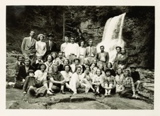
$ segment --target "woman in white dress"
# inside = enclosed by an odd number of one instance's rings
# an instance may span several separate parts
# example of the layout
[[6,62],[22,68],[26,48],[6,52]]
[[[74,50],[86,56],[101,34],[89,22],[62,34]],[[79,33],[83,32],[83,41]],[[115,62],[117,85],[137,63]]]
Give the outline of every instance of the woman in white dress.
[[80,78],[82,68],[79,66],[76,68],[76,72],[72,75],[69,83],[69,87],[73,92],[73,94],[77,94],[77,87],[78,89],[81,85],[81,76]]
[[43,34],[39,34],[37,38],[38,38],[38,42],[37,40],[35,47],[36,47],[36,56],[39,57],[43,57],[45,54],[47,50],[46,44],[47,43],[43,42],[44,36]]
[[84,64],[84,60],[86,52],[86,48],[84,46],[84,41],[81,41],[80,44],[79,51],[79,55],[80,63],[83,64]]

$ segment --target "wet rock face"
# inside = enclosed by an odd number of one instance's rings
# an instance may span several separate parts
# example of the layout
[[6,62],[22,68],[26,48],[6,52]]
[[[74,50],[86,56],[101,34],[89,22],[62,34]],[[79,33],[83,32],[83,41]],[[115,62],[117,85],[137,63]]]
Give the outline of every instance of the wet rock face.
[[7,93],[6,97],[7,101],[6,103],[7,109],[106,109],[104,110],[111,109],[153,109],[153,104],[151,104],[141,100],[130,99],[122,98],[118,96],[106,97],[108,98],[101,96],[103,97],[96,96],[95,97],[93,93],[88,93],[87,95],[83,93],[78,94],[73,96],[73,95],[69,93],[65,94],[61,94],[59,93],[53,96],[44,97],[34,98],[28,98],[25,100],[23,99],[24,97],[21,90],[14,89],[10,88],[12,89],[7,89],[6,93]]

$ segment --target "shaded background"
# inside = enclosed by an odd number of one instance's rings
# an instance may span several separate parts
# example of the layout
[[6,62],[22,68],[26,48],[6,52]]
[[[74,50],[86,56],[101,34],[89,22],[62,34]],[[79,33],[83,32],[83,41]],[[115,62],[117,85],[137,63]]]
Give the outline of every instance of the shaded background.
[[[63,29],[63,25],[65,25],[65,31],[65,35],[72,36],[76,37],[77,41],[84,39],[86,42],[90,38],[94,39],[94,45],[101,41],[104,26],[106,22],[109,18],[120,14],[126,12],[126,16],[124,21],[123,34],[123,38],[126,43],[126,47],[129,53],[129,57],[128,64],[131,64],[135,63],[144,68],[154,69],[154,53],[155,31],[155,8],[150,6],[7,6],[6,18],[7,46],[7,52],[16,51],[21,53],[20,49],[21,43],[23,38],[29,35],[29,31],[33,28],[36,32],[36,34],[43,33],[47,34],[52,32],[55,36],[54,41],[57,42],[58,46],[63,42],[63,37],[64,33]],[[64,23],[65,20],[65,24]]]

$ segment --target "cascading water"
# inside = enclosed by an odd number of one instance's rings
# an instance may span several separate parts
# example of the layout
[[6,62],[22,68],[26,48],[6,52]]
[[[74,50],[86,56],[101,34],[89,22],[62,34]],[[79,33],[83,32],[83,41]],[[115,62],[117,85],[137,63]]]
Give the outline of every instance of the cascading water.
[[112,62],[112,64],[114,60],[116,55],[116,49],[115,51],[116,46],[120,46],[120,47],[124,48],[125,44],[124,40],[122,38],[122,31],[124,20],[124,16],[125,18],[126,13],[123,13],[123,14],[116,16],[112,18],[109,18],[106,23],[104,28],[102,40],[97,46],[97,51],[100,52],[100,47],[102,44],[105,48],[105,52],[106,50],[109,54],[109,62]]

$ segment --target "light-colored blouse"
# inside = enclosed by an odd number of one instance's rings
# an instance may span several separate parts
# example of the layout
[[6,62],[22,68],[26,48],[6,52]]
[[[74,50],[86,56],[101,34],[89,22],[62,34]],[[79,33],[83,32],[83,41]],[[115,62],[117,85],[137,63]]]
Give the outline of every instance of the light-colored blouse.
[[35,47],[36,45],[36,56],[44,56],[47,50],[46,43],[41,41],[37,41]]

